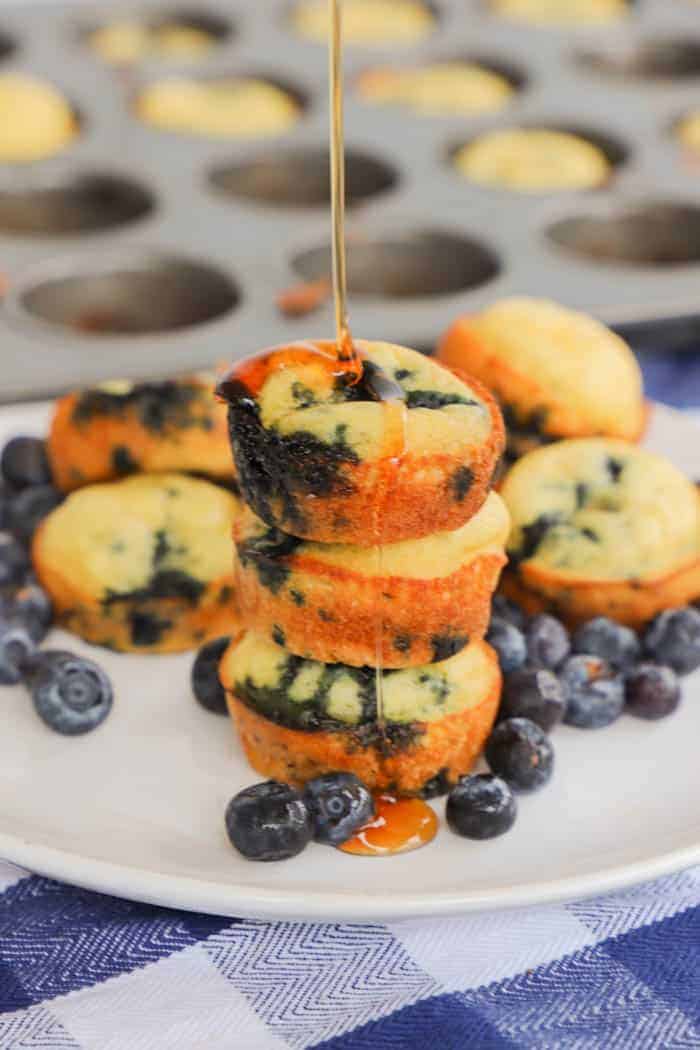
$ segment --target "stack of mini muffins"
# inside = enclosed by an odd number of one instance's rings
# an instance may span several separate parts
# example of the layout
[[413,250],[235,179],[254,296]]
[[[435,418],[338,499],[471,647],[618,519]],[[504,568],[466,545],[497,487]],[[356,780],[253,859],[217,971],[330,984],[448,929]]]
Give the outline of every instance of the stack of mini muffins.
[[218,389],[228,402],[231,443],[243,500],[235,525],[236,586],[244,632],[230,643],[219,672],[249,762],[263,775],[298,785],[326,771],[346,770],[358,774],[371,788],[409,794],[433,794],[446,789],[471,767],[491,729],[498,708],[501,680],[496,656],[483,639],[489,621],[491,597],[504,564],[509,518],[501,498],[490,489],[504,443],[503,421],[492,397],[482,385],[401,346],[357,341],[362,374],[358,380],[339,369],[331,343],[300,343],[265,354],[234,369]]

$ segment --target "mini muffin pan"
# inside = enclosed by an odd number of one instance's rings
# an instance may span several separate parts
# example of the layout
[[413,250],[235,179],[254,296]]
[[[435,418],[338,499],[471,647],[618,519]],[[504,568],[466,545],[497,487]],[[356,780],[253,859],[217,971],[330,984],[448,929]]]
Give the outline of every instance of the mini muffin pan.
[[[324,46],[296,37],[289,27],[290,0],[190,0],[181,9],[163,2],[135,6],[25,3],[0,8],[0,71],[20,70],[49,80],[65,93],[80,119],[80,135],[59,156],[37,164],[0,166],[1,399],[39,396],[115,376],[142,378],[212,366],[280,342],[333,333],[331,303],[309,317],[282,316],[275,299],[293,285],[329,274],[327,54]],[[700,29],[697,6],[688,0],[632,0],[628,17],[608,26],[556,29],[504,21],[489,12],[487,0],[435,0],[436,29],[416,46],[347,46],[345,55],[350,315],[354,333],[426,349],[456,315],[513,293],[548,296],[629,328],[700,313],[700,158],[691,159],[674,138],[674,125],[700,98]],[[262,76],[286,88],[304,105],[301,120],[287,132],[269,139],[221,140],[169,133],[145,126],[133,114],[134,99],[143,84],[175,74],[208,78],[236,75]],[[517,193],[470,184],[450,166],[455,148],[489,129],[526,125],[570,129],[589,138],[605,152],[614,168],[609,184],[597,191],[545,195]],[[509,107],[480,117],[423,118],[404,109],[364,104],[352,91],[358,74],[374,65],[423,63],[460,56],[506,74],[517,90]],[[109,67],[91,52],[85,37],[94,27],[131,14],[155,20],[170,16],[216,27],[216,45],[198,63],[149,62],[126,70]]]

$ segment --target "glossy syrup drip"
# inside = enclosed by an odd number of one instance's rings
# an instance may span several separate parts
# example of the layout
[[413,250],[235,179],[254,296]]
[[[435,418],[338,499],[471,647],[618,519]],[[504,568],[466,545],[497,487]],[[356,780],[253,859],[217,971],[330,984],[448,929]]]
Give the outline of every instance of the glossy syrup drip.
[[383,856],[415,850],[432,841],[438,830],[438,820],[433,810],[422,799],[398,797],[390,794],[381,794],[375,797],[375,816],[353,837],[339,847],[342,851],[356,855],[373,856]]
[[355,350],[352,358],[341,358],[338,354],[336,345],[331,339],[299,342],[272,348],[238,363],[218,382],[217,395],[230,403],[238,400],[243,390],[254,399],[259,394],[269,376],[279,370],[311,364],[321,365],[332,379],[351,385],[358,382],[362,375],[362,360]]

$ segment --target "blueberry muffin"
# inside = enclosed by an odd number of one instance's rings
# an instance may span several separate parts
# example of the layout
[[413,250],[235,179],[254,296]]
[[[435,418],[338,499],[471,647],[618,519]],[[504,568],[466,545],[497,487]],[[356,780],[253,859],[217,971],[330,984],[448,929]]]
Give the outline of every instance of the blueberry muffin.
[[[435,18],[429,6],[417,0],[343,0],[342,8],[343,24],[343,41],[349,44],[375,45],[416,43],[431,33],[435,24]],[[301,0],[292,12],[291,23],[293,30],[300,36],[319,42],[325,42],[329,29],[329,0]]]
[[231,533],[237,505],[234,496],[209,482],[175,474],[140,475],[122,481],[90,486],[72,494],[41,523],[33,542],[33,561],[39,579],[51,598],[58,623],[92,643],[127,652],[175,652],[197,647],[209,639],[230,633],[238,622],[233,599]]
[[441,532],[416,540],[405,540],[378,548],[306,542],[267,527],[249,508],[242,508],[233,528],[237,552],[236,589],[242,618],[249,627],[279,642],[293,653],[325,662],[362,666],[376,664],[380,655],[383,667],[394,668],[419,665],[443,659],[484,636],[489,621],[491,597],[506,559],[503,552],[509,530],[509,519],[502,500],[493,492],[478,513],[453,532]]
[[700,155],[700,110],[696,109],[688,113],[676,126],[676,135],[681,145],[693,155],[693,159],[697,159]]
[[601,149],[583,137],[568,132],[537,128],[511,128],[486,132],[460,148],[453,157],[453,163],[458,173],[469,180],[486,186],[503,188],[511,191],[540,193],[598,188],[609,182],[612,172],[611,163]]
[[479,313],[459,318],[442,336],[437,355],[447,365],[463,369],[489,387],[500,402],[507,426],[509,457],[514,458],[555,439],[602,435],[632,441],[640,439],[646,420],[641,371],[631,350],[621,338],[591,317],[543,300],[520,298],[500,301]]
[[215,138],[248,138],[275,135],[288,130],[301,118],[301,104],[295,97],[281,87],[266,80],[252,77],[231,77],[209,80],[173,78],[156,82],[143,90],[136,101],[136,113],[144,123],[171,132]]
[[624,442],[597,437],[555,443],[524,456],[508,473],[501,492],[512,517],[512,530],[508,545],[510,563],[504,577],[504,590],[531,612],[552,609],[573,625],[602,614],[636,628],[665,608],[684,605],[700,597],[700,505],[696,487],[667,460]]
[[130,19],[119,20],[97,28],[87,38],[88,45],[95,54],[105,62],[116,65],[127,65],[150,60],[164,60],[182,62],[192,62],[208,56],[217,43],[217,36],[201,25],[173,18],[152,23]]
[[357,80],[357,92],[363,101],[375,104],[400,106],[423,116],[466,115],[494,112],[504,108],[512,98],[515,89],[506,77],[476,64],[463,61],[452,61],[432,64],[415,68],[384,67],[366,71]]
[[170,471],[198,473],[226,481],[233,480],[234,471],[227,433],[226,410],[213,396],[214,378],[202,375],[148,383],[112,382],[69,394],[56,400],[48,440],[48,450],[54,481],[61,490],[70,491],[84,485],[132,474]]
[[28,162],[41,160],[52,156],[64,149],[78,134],[78,122],[70,104],[51,84],[25,74],[12,72],[0,75],[0,163]]
[[500,696],[501,677],[495,654],[485,642],[474,642],[449,659],[427,666],[382,672],[383,722],[377,720],[377,678],[374,669],[319,663],[294,656],[265,637],[249,631],[230,645],[221,662],[220,673],[231,712],[250,763],[261,775],[300,785],[323,772],[343,770],[355,773],[373,789],[392,790],[409,795],[428,790],[438,781],[444,791],[472,767],[493,725]]
[[494,13],[505,18],[546,26],[572,27],[576,25],[586,25],[607,24],[623,17],[629,13],[629,0],[491,0],[491,8]]
[[324,543],[350,543],[366,547],[457,529],[477,512],[486,498],[504,443],[503,421],[492,397],[478,382],[464,379],[415,351],[385,343],[357,341],[356,346],[363,370],[359,382],[350,382],[346,373],[339,373],[333,343],[299,343],[262,354],[238,365],[219,386],[220,395],[229,401],[229,428],[238,479],[244,499],[266,524],[300,537]]

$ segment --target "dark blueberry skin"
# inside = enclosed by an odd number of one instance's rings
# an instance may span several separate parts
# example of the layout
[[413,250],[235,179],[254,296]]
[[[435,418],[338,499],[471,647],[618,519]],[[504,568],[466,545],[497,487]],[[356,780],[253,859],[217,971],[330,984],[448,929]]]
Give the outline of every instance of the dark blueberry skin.
[[528,662],[534,666],[554,669],[561,665],[570,653],[570,640],[567,630],[559,620],[549,614],[541,614],[531,619],[526,632]]
[[486,745],[485,757],[493,773],[507,781],[513,791],[526,793],[536,790],[548,782],[553,772],[554,756],[552,745],[543,730],[528,718],[511,718],[497,724]]
[[498,837],[508,831],[514,824],[517,814],[517,804],[514,794],[506,781],[499,777],[491,774],[477,774],[464,777],[453,787],[448,796],[446,804],[446,818],[448,825],[453,832],[463,837],[478,840],[486,840]]
[[317,842],[334,846],[339,846],[353,836],[374,814],[374,803],[370,791],[356,775],[345,772],[331,772],[313,779],[306,784],[303,797],[311,816],[313,824],[313,838]]
[[500,712],[502,718],[526,718],[536,723],[543,731],[548,732],[563,719],[566,708],[566,695],[558,678],[553,672],[545,668],[535,668],[525,667],[508,675],[505,679]]
[[306,805],[298,791],[286,784],[275,781],[267,781],[244,789],[231,799],[225,812],[225,825],[231,843],[242,855],[251,860],[274,861],[290,858],[298,854],[308,845],[312,837],[312,818]]
[[631,629],[605,617],[600,616],[590,620],[579,627],[575,632],[572,639],[572,648],[574,653],[592,655],[606,661],[616,668],[625,669],[632,667],[641,657],[641,645],[635,632]]
[[47,455],[45,441],[35,437],[19,436],[11,439],[4,447],[0,456],[0,473],[9,486],[17,490],[32,486],[50,484],[52,480],[51,471]]
[[700,611],[693,606],[665,611],[655,618],[646,631],[643,639],[645,651],[653,661],[670,666],[677,674],[684,675],[692,672],[700,666]]
[[681,685],[677,675],[671,667],[643,662],[628,674],[625,687],[626,710],[633,715],[649,720],[659,720],[673,713],[677,708],[681,699]]
[[494,648],[497,654],[502,672],[507,674],[518,669],[524,665],[527,655],[525,638],[522,632],[511,623],[498,617],[494,616],[491,621],[485,640]]
[[94,729],[104,721],[112,708],[113,694],[111,683],[104,671],[94,662],[64,651],[47,650],[38,654],[30,679],[32,697],[35,709],[44,722],[52,729],[62,734],[71,736],[84,734]]
[[37,485],[20,491],[11,497],[8,504],[8,527],[22,542],[29,542],[39,524],[63,500],[63,495],[51,485]]
[[191,677],[192,689],[195,697],[202,707],[211,712],[222,715],[227,715],[227,706],[225,692],[219,678],[218,670],[221,659],[231,640],[229,636],[224,636],[205,644],[199,651],[192,666]]
[[512,624],[521,631],[525,631],[527,624],[528,618],[525,612],[513,601],[501,594],[495,594],[492,600],[492,617],[505,620]]
[[34,578],[29,576],[20,589],[15,592],[11,598],[7,600],[7,609],[11,617],[25,626],[34,642],[38,644],[46,637],[53,620],[53,612],[51,600],[48,595]]
[[6,619],[0,615],[0,685],[8,685],[20,682],[32,664],[36,651],[36,645],[25,625],[15,619]]
[[564,722],[569,725],[587,729],[603,728],[615,722],[623,711],[625,696],[623,676],[605,661],[595,656],[579,654],[569,658],[560,671],[560,677],[567,699],[567,706]]
[[0,532],[0,588],[20,585],[23,581],[30,568],[30,561],[28,553],[22,544],[13,536],[8,533]]

